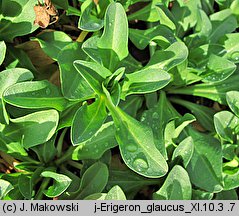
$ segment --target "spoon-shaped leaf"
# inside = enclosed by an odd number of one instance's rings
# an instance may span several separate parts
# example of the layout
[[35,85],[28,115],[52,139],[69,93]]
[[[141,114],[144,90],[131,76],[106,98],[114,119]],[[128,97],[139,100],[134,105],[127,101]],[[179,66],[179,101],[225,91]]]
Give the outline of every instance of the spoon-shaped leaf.
[[67,106],[70,102],[65,99],[62,95],[60,91],[57,86],[54,85],[47,81],[30,81],[28,82],[18,83],[9,87],[4,93],[4,99],[6,102],[15,106],[26,108],[54,108],[60,111],[63,111]]
[[124,98],[128,95],[135,94],[141,94],[153,92],[163,88],[164,87],[170,82],[171,77],[166,71],[156,68],[149,67],[130,74],[127,74],[122,89],[122,93],[121,97]]
[[153,196],[154,199],[163,200],[190,200],[191,198],[192,192],[192,188],[190,180],[187,171],[182,167],[178,165],[175,165],[168,175],[163,185]]
[[5,180],[1,179],[0,180],[0,199],[2,200],[10,191],[14,189],[14,188],[11,183]]
[[12,123],[13,124],[11,124],[5,128],[3,132],[5,136],[10,138],[14,140],[15,141],[21,141],[22,145],[26,148],[29,148],[43,143],[49,140],[54,134],[56,130],[59,118],[59,113],[55,110],[44,110],[46,111],[41,111],[32,113],[22,117],[14,119],[11,119]]
[[98,46],[104,66],[111,70],[114,70],[119,62],[120,61],[127,57],[128,53],[128,22],[126,14],[124,9],[122,5],[119,3],[112,2],[108,7],[106,11],[104,25],[105,26],[104,31],[102,36],[99,40],[98,42]]
[[50,178],[54,179],[54,181],[53,185],[48,188],[44,193],[47,197],[56,197],[62,194],[70,185],[72,180],[67,176],[62,174],[58,174],[54,172],[50,171],[45,171],[41,173],[41,176]]
[[103,100],[99,99],[92,104],[90,105],[85,104],[77,111],[73,120],[71,131],[71,138],[73,145],[76,145],[81,143],[91,138],[100,128],[104,122],[107,116],[106,108]]
[[6,124],[5,123],[9,124],[9,118],[5,108],[5,104],[2,98],[3,96],[3,92],[10,86],[16,83],[21,82],[28,80],[30,80],[34,78],[32,73],[28,70],[23,68],[12,68],[14,69],[9,69],[5,70],[0,73],[0,123]]
[[81,191],[75,199],[82,199],[86,197],[91,194],[96,193],[100,193],[105,187],[107,183],[109,174],[107,166],[104,163],[99,162],[95,163],[86,170],[82,177],[79,191]]
[[117,185],[112,188],[110,190],[107,194],[105,198],[105,200],[126,200],[126,197],[122,189]]
[[119,145],[121,154],[124,161],[128,167],[139,174],[147,177],[156,178],[160,177],[166,174],[168,170],[168,167],[166,161],[162,155],[155,146],[154,141],[152,130],[147,126],[139,122],[125,113],[118,107],[112,107],[108,106],[113,118],[116,128],[116,139]]
[[102,156],[104,152],[111,148],[115,147],[117,144],[114,134],[115,134],[115,129],[113,123],[114,122],[108,122],[104,124],[103,124],[101,128],[88,140],[79,144],[75,149],[72,155],[72,159],[76,160],[91,159],[98,159]]

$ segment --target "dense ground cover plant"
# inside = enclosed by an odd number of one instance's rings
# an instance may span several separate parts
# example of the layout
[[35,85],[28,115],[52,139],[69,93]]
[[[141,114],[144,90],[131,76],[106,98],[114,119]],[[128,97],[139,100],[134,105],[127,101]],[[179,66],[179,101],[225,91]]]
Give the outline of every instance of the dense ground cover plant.
[[56,0],[40,2],[33,0],[2,0],[0,7],[0,150],[0,199],[167,199],[237,199],[239,180],[238,158],[239,114],[239,76],[238,72],[239,54],[239,0],[154,0],[150,1],[126,0],[121,1],[105,0],[93,0],[79,1]]

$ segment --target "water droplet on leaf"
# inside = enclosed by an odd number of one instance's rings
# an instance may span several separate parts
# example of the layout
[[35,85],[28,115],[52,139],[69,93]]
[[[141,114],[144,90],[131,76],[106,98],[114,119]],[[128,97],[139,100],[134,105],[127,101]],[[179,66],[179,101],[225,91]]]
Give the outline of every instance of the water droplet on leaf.
[[137,151],[138,147],[136,145],[132,144],[128,144],[126,147],[126,148],[129,152],[133,152]]
[[152,116],[153,119],[159,119],[159,114],[156,112],[154,112]]
[[230,59],[233,61],[237,61],[235,62],[239,61],[239,51],[236,51],[232,53],[230,57]]
[[133,163],[133,167],[138,171],[146,171],[148,168],[148,164],[145,160],[141,158],[136,158],[138,159],[135,159]]

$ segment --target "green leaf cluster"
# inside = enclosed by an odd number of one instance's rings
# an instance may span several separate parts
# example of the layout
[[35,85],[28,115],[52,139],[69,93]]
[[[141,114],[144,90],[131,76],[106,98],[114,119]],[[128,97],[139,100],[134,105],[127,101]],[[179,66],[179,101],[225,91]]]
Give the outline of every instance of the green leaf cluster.
[[[150,186],[155,189],[147,198],[158,200],[223,199],[236,199],[239,185],[239,36],[238,29],[239,23],[238,0],[207,0],[143,1],[133,0],[111,1],[52,1],[59,11],[65,10],[54,30],[42,30],[40,34],[34,34],[38,27],[33,24],[35,17],[34,8],[36,1],[16,0],[2,0],[0,7],[0,192],[0,199],[8,200],[23,199],[52,199],[123,200],[137,198],[142,190]],[[65,32],[63,26],[70,29],[76,29],[79,34],[77,38]],[[66,24],[71,20],[77,22],[77,28]],[[58,77],[58,83],[53,82],[54,75]]]

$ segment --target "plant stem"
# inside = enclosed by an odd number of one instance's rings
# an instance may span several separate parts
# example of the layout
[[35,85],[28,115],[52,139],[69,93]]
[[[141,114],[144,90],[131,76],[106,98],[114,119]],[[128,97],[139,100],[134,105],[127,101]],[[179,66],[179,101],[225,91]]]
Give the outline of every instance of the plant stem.
[[74,167],[80,170],[82,169],[83,165],[75,161],[68,161],[68,164],[72,166],[73,167]]
[[57,166],[66,161],[71,159],[71,156],[75,148],[76,147],[73,146],[69,147],[69,148],[64,155],[55,161],[55,163]]
[[62,132],[59,138],[56,149],[57,149],[57,158],[59,158],[61,156],[62,152],[63,141],[68,128],[65,128]]
[[89,32],[85,31],[82,31],[79,36],[76,40],[78,42],[83,42],[85,38]]
[[44,178],[38,191],[34,199],[37,200],[42,200],[43,194],[44,196],[43,192],[48,185],[50,181],[50,178]]

